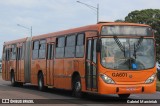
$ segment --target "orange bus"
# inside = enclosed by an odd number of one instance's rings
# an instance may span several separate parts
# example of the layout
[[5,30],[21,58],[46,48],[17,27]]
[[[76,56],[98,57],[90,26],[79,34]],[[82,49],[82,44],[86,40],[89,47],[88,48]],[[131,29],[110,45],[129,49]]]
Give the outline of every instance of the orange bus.
[[4,42],[3,50],[2,71],[2,78],[7,81],[11,81],[12,86],[28,83],[38,86],[39,90],[43,90],[47,87],[52,88],[57,88],[69,90],[73,90],[73,94],[76,96],[80,96],[83,92],[101,94],[117,94],[123,98],[128,98],[131,94],[152,93],[156,93],[156,77],[155,54],[155,41],[153,32],[150,26],[142,24],[128,23],[104,22],[99,22],[99,23],[78,28],[51,33],[37,36],[29,37],[21,39],[8,42]]

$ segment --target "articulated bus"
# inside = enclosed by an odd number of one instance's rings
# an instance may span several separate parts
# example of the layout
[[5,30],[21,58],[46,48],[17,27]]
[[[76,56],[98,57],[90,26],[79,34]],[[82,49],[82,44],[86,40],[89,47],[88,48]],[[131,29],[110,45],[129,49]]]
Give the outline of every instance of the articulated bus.
[[82,93],[107,94],[118,94],[122,98],[128,98],[131,94],[152,93],[156,93],[156,77],[155,54],[155,41],[153,32],[151,27],[143,24],[129,23],[103,22],[100,22],[96,24],[52,33],[37,36],[29,37],[21,39],[8,42],[4,42],[3,50],[2,71],[2,78],[7,81],[11,81],[12,86],[20,85],[28,83],[38,86],[39,90],[43,90],[47,87],[52,88],[58,88],[68,90],[72,90],[75,96],[81,96]]

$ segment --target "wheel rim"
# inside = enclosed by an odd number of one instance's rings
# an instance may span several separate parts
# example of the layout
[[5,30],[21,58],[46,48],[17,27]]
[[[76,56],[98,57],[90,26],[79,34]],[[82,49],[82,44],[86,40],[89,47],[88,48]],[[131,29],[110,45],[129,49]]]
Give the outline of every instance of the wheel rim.
[[12,74],[11,81],[12,85],[14,82],[14,76]]
[[42,81],[40,77],[39,83],[39,87],[42,88]]
[[81,89],[81,85],[80,82],[76,82],[75,87],[75,89],[78,93]]

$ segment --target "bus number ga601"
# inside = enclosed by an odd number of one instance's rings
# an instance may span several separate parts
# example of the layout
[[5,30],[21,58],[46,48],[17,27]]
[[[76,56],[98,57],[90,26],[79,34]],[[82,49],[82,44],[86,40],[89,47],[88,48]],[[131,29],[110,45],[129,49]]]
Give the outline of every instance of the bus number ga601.
[[127,77],[127,73],[112,73],[112,76],[115,77]]

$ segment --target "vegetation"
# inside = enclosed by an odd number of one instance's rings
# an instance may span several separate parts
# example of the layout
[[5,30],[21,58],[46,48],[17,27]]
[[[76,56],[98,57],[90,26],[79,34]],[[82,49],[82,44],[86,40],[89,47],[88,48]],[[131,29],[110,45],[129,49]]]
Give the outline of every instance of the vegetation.
[[157,91],[160,91],[160,81],[157,80]]
[[141,11],[137,10],[133,11],[132,12],[128,14],[129,15],[125,17],[125,22],[130,22],[143,24],[147,24],[151,26],[154,30],[156,41],[156,47],[157,53],[156,51],[157,59],[158,60],[160,60],[160,9],[146,9],[144,10],[139,10]]

